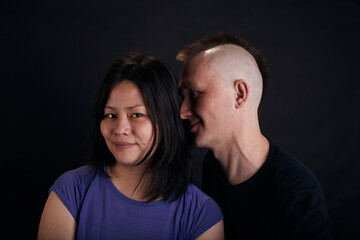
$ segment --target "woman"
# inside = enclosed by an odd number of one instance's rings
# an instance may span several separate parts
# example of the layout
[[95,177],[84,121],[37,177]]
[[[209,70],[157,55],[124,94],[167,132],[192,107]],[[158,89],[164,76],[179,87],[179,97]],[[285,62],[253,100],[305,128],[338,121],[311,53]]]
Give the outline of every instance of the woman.
[[51,188],[40,221],[38,239],[210,239],[223,239],[223,224],[221,211],[215,202],[190,183],[191,167],[189,156],[190,149],[179,114],[180,103],[175,80],[166,64],[159,59],[138,54],[132,54],[116,61],[108,71],[98,90],[95,109],[94,151],[92,164],[69,171],[59,177]]

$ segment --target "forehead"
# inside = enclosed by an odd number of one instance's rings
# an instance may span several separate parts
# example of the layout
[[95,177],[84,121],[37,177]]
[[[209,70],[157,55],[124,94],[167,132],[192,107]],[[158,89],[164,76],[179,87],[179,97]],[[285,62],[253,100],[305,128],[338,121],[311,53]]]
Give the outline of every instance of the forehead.
[[185,65],[182,72],[181,77],[179,84],[179,88],[183,89],[196,88],[194,87],[204,86],[212,82],[216,78],[215,73],[211,67],[211,62],[207,59],[202,56],[204,55],[198,55],[185,64]]
[[129,101],[133,101],[141,103],[144,102],[144,97],[143,99],[142,93],[137,85],[131,81],[127,80],[123,80],[115,85],[111,90],[109,95],[108,102],[112,102],[117,104],[128,103]]

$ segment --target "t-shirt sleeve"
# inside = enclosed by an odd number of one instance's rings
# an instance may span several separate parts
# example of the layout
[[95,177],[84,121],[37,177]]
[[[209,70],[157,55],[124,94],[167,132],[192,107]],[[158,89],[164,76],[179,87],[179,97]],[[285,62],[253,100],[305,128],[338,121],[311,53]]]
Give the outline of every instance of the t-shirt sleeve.
[[279,222],[277,231],[278,233],[277,239],[291,239],[328,240],[332,239],[331,224],[323,191],[319,182],[313,173],[299,161],[279,148],[276,159],[277,163],[276,167],[278,182],[283,184],[277,186],[278,194],[276,209],[277,217]]
[[215,201],[209,197],[208,196],[206,200],[200,207],[199,205],[195,214],[191,232],[190,239],[195,239],[205,232],[217,223],[223,219],[223,216],[221,211],[219,207]]
[[66,172],[60,176],[50,188],[49,193],[52,191],[56,193],[61,200],[77,222],[78,219],[78,214],[81,207],[82,201],[83,196],[89,182],[89,176],[90,176],[89,172],[90,168],[86,166],[80,168]]
[[332,235],[329,218],[325,201],[319,189],[308,189],[306,190],[298,191],[287,195],[289,196],[281,203],[281,213],[279,212],[282,221],[281,232],[283,235],[278,239],[332,239]]

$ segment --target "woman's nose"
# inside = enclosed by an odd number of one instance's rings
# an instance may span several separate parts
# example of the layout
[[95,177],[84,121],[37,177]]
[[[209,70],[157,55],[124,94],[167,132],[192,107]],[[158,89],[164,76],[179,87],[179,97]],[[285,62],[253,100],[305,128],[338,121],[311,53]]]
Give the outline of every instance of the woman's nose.
[[129,135],[130,131],[130,124],[128,118],[124,116],[120,117],[119,116],[116,120],[116,124],[114,128],[114,134],[117,135]]

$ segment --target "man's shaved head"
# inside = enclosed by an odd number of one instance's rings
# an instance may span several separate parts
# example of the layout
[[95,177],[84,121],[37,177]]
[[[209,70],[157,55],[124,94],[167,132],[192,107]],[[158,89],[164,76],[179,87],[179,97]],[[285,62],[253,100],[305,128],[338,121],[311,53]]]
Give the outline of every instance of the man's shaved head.
[[227,81],[226,84],[233,84],[237,80],[243,80],[249,85],[251,94],[250,98],[258,108],[262,94],[263,85],[261,73],[255,60],[251,54],[241,47],[233,44],[223,44],[225,45],[220,45],[205,51],[201,54],[205,60],[206,58],[210,68],[219,75],[221,74],[222,78],[217,80],[222,81]]
[[[266,60],[257,49],[253,48],[249,43],[242,39],[230,34],[224,34],[222,33],[200,39],[184,47],[177,56],[177,60],[184,62],[185,66],[183,69],[182,76],[186,76],[188,69],[187,70],[188,63],[192,60],[196,60],[196,58],[205,57],[209,63],[214,63],[211,68],[217,69],[217,64],[221,65],[223,69],[231,69],[233,74],[232,77],[240,78],[247,81],[246,82],[251,86],[254,99],[259,103],[259,110],[260,110],[265,96],[267,84],[267,76],[268,76]],[[229,78],[231,75],[229,71]]]

